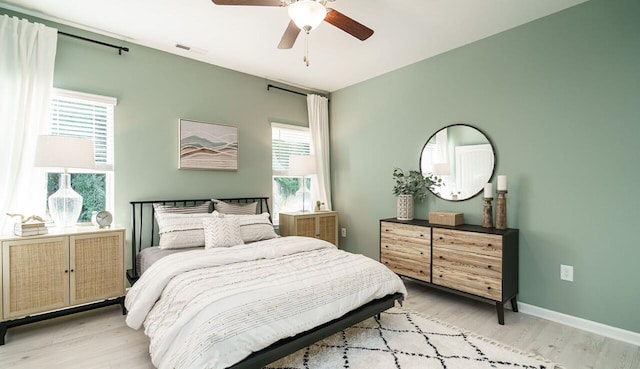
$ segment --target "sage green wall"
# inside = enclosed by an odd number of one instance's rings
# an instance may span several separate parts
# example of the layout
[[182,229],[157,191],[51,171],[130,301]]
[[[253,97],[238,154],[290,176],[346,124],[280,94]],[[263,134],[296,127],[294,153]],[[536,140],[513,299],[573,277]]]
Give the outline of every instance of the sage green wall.
[[[130,226],[130,201],[165,199],[253,196],[271,196],[271,121],[308,126],[306,97],[275,90],[267,91],[267,80],[163,52],[63,26],[0,8],[0,12],[40,22],[64,31],[130,47],[131,52],[119,56],[116,50],[59,35],[54,76],[54,87],[116,97],[118,101],[115,111],[115,214],[117,223]],[[178,140],[178,118],[233,125],[239,127],[239,170],[231,172],[220,171],[177,170]]]
[[[497,148],[497,174],[508,175],[508,226],[520,229],[520,300],[526,303],[640,333],[639,215],[640,151],[640,21],[640,3],[636,0],[594,0],[410,66],[338,91],[331,95],[331,113],[333,204],[340,213],[341,227],[348,227],[348,237],[340,240],[342,248],[375,258],[379,256],[378,219],[396,216],[391,174],[394,167],[417,168],[420,151],[429,136],[444,125],[462,122],[477,126],[488,134]],[[455,203],[432,199],[416,209],[416,217],[425,219],[431,210],[464,212],[467,223],[481,224],[482,202],[479,196],[465,202]],[[560,264],[573,265],[575,282],[560,281]]]
[[[378,220],[396,214],[391,175],[393,167],[417,168],[420,150],[430,135],[442,126],[459,122],[474,124],[487,133],[497,147],[497,173],[509,175],[508,225],[520,228],[520,301],[640,333],[640,321],[637,264],[640,259],[640,247],[635,237],[640,199],[635,192],[640,179],[638,150],[640,106],[640,3],[634,0],[593,0],[573,8],[337,92],[331,95],[331,113],[333,202],[350,236],[341,239],[341,247],[378,258]],[[120,224],[129,224],[129,201],[159,198],[260,195],[270,195],[270,120],[307,125],[305,98],[266,89],[266,80],[131,44],[131,52],[120,56],[113,50],[60,36],[54,79],[54,86],[117,97],[115,132],[116,216]],[[177,170],[177,119],[184,118],[235,125],[240,129],[240,169],[236,172]],[[477,197],[459,204],[433,199],[417,207],[416,217],[426,218],[429,210],[462,211],[468,223],[481,223],[481,199]],[[123,43],[0,8],[0,12],[35,20],[64,30],[116,43]],[[559,264],[575,266],[575,283],[559,281]]]

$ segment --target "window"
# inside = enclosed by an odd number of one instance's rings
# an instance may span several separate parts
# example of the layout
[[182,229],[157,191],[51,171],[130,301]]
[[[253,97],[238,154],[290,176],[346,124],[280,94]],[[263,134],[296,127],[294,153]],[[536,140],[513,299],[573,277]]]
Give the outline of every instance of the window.
[[[58,89],[54,89],[51,97],[50,114],[48,134],[71,136],[91,139],[94,143],[96,170],[88,171],[75,170],[71,175],[71,184],[73,189],[83,197],[83,208],[78,222],[91,222],[92,211],[107,210],[113,211],[114,206],[113,185],[113,161],[114,141],[113,137],[114,115],[114,108],[118,100],[114,98]],[[47,176],[47,192],[49,196],[58,189],[60,172],[49,172]]]
[[[308,128],[282,124],[272,123],[272,165],[273,179],[272,186],[273,196],[272,200],[273,206],[273,216],[274,224],[278,225],[279,219],[279,213],[287,211],[298,211],[302,209],[303,195],[300,184],[302,177],[288,176],[289,162],[290,155],[310,155],[310,132]],[[311,191],[311,183],[309,178],[305,178],[305,188]],[[305,202],[310,201],[310,198],[305,198]]]

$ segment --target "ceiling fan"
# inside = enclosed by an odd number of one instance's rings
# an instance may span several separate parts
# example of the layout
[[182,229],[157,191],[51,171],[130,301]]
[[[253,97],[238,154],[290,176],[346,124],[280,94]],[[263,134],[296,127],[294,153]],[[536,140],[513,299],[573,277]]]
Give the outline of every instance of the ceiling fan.
[[330,24],[363,41],[369,38],[374,32],[374,31],[349,17],[325,5],[336,0],[211,0],[215,5],[223,5],[258,6],[288,7],[288,13],[291,20],[284,33],[278,46],[279,49],[288,49],[292,48],[300,32],[304,30],[307,34],[312,30],[316,28],[323,20]]

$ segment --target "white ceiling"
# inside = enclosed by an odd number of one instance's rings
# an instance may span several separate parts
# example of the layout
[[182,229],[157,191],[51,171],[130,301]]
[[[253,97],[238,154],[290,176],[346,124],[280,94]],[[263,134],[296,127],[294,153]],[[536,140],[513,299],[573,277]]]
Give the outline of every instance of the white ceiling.
[[[9,0],[2,0],[0,6],[66,24],[246,73],[317,91],[331,92],[371,78],[509,29],[586,1],[582,0],[337,0],[327,5],[375,30],[374,36],[363,42],[327,23],[322,24],[310,34],[309,43],[310,66],[306,67],[302,60],[304,52],[304,37],[302,33],[291,50],[281,50],[276,48],[289,21],[286,8],[272,7],[216,6],[209,0]],[[174,47],[178,43],[193,47],[190,52]]]

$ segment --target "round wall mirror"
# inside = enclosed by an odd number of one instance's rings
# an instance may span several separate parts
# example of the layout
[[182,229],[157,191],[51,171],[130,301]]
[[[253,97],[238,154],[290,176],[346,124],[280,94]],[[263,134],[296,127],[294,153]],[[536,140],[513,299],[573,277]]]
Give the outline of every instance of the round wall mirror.
[[437,196],[448,201],[462,201],[473,197],[482,191],[485,184],[489,182],[494,172],[496,160],[494,146],[486,135],[475,127],[465,124],[454,124],[443,128],[431,136],[422,149],[419,166],[424,177],[430,175],[442,179],[442,185],[430,190]]

